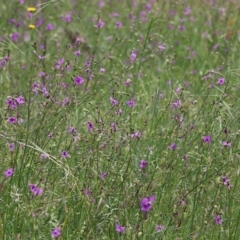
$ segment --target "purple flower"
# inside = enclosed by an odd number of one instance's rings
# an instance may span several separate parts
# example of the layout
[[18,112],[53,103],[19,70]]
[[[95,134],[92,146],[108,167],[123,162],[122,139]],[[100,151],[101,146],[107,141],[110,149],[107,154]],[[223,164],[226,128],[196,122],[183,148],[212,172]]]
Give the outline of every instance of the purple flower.
[[6,104],[12,109],[16,109],[17,107],[17,103],[15,99],[11,98],[7,98]]
[[161,225],[157,225],[155,229],[158,233],[159,232],[165,229],[165,226]]
[[221,216],[220,215],[216,215],[215,219],[215,223],[218,225],[221,225],[222,223]]
[[117,100],[111,97],[110,98],[110,103],[114,106],[118,105],[119,103]]
[[38,195],[38,196],[42,195],[43,191],[43,189],[41,188],[37,188],[36,184],[29,184],[30,191],[34,194],[34,196]]
[[25,103],[24,98],[23,96],[19,96],[15,98],[16,102],[20,105],[23,105]]
[[97,28],[101,28],[106,24],[100,19],[99,19],[97,24],[96,27]]
[[211,136],[209,135],[207,135],[202,138],[203,142],[210,144],[211,142]]
[[122,27],[122,23],[118,21],[117,23],[116,21],[116,27],[118,28]]
[[88,127],[88,131],[92,131],[94,127],[94,126],[92,122],[87,122]]
[[100,68],[100,73],[103,73],[107,70],[105,68]]
[[179,108],[181,104],[181,100],[177,100],[173,102],[173,108],[177,109],[178,108]]
[[9,143],[8,146],[10,151],[13,152],[15,147],[14,143]]
[[81,55],[81,51],[79,50],[78,50],[74,52],[74,55],[77,56]]
[[69,158],[70,156],[68,152],[68,151],[65,150],[61,152],[61,157],[64,158]]
[[221,85],[223,85],[225,83],[225,79],[223,78],[219,78],[218,80],[218,84]]
[[55,228],[55,229],[51,231],[51,234],[53,238],[58,238],[61,234],[61,229],[59,228]]
[[224,141],[222,141],[222,145],[225,147],[230,147],[231,145],[231,143]]
[[68,132],[73,135],[76,135],[77,133],[76,129],[73,127],[69,126],[68,128]]
[[115,226],[116,231],[119,233],[121,233],[125,231],[126,227],[122,226],[120,226],[120,225],[116,223]]
[[74,78],[74,83],[77,85],[82,85],[84,83],[84,79],[80,76],[76,76],[78,77]]
[[230,183],[230,180],[225,176],[223,176],[222,179],[224,185],[228,187],[229,190],[232,186]]
[[139,166],[142,170],[143,169],[147,167],[147,161],[145,160],[141,160]]
[[46,30],[50,31],[54,29],[54,25],[50,23],[48,25],[47,23]]
[[165,50],[165,46],[163,45],[159,45],[158,47],[160,52],[164,51]]
[[7,169],[9,170],[4,171],[5,178],[6,177],[11,177],[13,175],[14,171],[14,169],[12,168]]
[[106,178],[108,174],[108,172],[105,172],[101,174],[100,177],[102,179]]
[[131,107],[135,106],[135,102],[134,99],[130,99],[132,100],[127,101],[127,105],[130,107]]
[[8,123],[12,124],[16,124],[17,122],[16,118],[13,116],[12,116],[8,118]]
[[176,150],[176,146],[177,147],[175,143],[173,143],[168,147],[172,150]]
[[141,203],[141,211],[145,212],[149,212],[151,210],[153,202],[155,201],[155,196],[152,195],[152,196],[144,198],[142,198]]
[[125,86],[129,86],[131,82],[131,79],[127,79],[124,83]]
[[14,42],[18,42],[18,41],[20,34],[16,32],[12,34],[11,33],[11,37],[10,35],[12,41]]
[[133,63],[136,61],[137,55],[137,51],[135,50],[133,50],[130,56],[130,62]]

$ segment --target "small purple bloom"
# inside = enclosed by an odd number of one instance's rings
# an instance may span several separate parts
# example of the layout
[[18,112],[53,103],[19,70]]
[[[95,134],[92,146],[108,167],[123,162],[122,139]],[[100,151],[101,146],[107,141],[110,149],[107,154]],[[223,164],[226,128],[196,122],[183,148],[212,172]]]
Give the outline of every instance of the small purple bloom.
[[130,56],[130,60],[132,64],[133,63],[136,61],[137,55],[137,51],[135,50],[133,50]]
[[127,105],[130,107],[131,107],[135,106],[135,102],[134,99],[130,99],[132,100],[127,101]]
[[178,108],[179,108],[181,104],[181,100],[177,100],[173,102],[173,108],[177,109]]
[[151,210],[153,202],[155,201],[155,196],[152,195],[152,196],[144,198],[142,198],[141,203],[141,210],[144,212],[149,212]]
[[8,118],[8,123],[12,124],[16,124],[17,122],[16,118],[13,116],[12,116]]
[[202,138],[203,142],[210,144],[211,142],[211,136],[209,135],[207,135]]
[[61,152],[61,157],[64,158],[69,158],[70,156],[68,152],[68,151],[65,150]]
[[82,85],[84,83],[84,79],[80,76],[78,76],[74,79],[74,83],[77,85]]
[[228,187],[229,190],[232,186],[230,183],[230,180],[225,176],[223,176],[222,179],[224,185]]
[[120,226],[120,225],[116,223],[115,226],[116,231],[119,233],[121,233],[125,231],[126,227],[122,226]]
[[221,216],[219,215],[218,214],[215,218],[215,222],[217,225],[221,225],[222,223]]
[[101,174],[100,177],[102,179],[106,178],[108,174],[108,172],[105,172]]
[[116,26],[117,28],[121,28],[122,27],[122,23],[118,21],[117,23],[116,21]]
[[87,122],[89,132],[90,131],[92,131],[94,127],[93,123],[91,122]]
[[159,232],[165,229],[165,226],[161,225],[157,225],[155,229],[158,233]]
[[13,152],[15,147],[14,143],[9,143],[8,146],[10,151]]
[[230,147],[231,145],[231,143],[224,141],[222,141],[222,145],[225,147]]
[[23,96],[19,96],[15,98],[16,102],[20,105],[23,105],[25,103],[24,98]]
[[50,31],[54,29],[54,25],[50,23],[48,25],[47,23],[46,30]]
[[11,177],[13,175],[14,171],[14,169],[12,168],[10,168],[4,172],[5,177]]
[[43,191],[43,189],[41,188],[37,188],[36,184],[29,184],[30,191],[34,194],[34,196],[38,195],[38,196],[42,195]]
[[96,27],[97,28],[101,28],[106,24],[100,19],[99,19],[97,24]]
[[74,55],[77,56],[81,55],[81,51],[79,50],[78,50],[74,52]]
[[219,78],[218,80],[218,84],[221,85],[223,85],[225,83],[225,79],[223,78]]
[[139,166],[142,170],[143,169],[147,167],[147,161],[145,160],[141,160]]
[[176,146],[177,147],[175,143],[173,143],[168,147],[172,150],[176,150]]
[[119,104],[119,102],[115,99],[111,97],[110,98],[110,104],[111,102],[112,106],[115,106]]
[[58,238],[61,234],[61,229],[59,228],[57,228],[51,231],[52,238],[53,237],[54,238]]

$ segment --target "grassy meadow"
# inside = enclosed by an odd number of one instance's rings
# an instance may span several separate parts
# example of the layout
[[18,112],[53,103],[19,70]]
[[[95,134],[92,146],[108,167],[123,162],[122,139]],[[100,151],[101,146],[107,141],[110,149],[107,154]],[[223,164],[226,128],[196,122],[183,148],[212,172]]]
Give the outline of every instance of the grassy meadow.
[[1,2],[0,27],[0,148],[1,155],[0,174],[0,240],[44,240],[49,239],[68,240],[113,240],[117,239],[142,240],[240,239],[240,53],[240,4],[238,0],[178,0],[90,0],[14,0]]

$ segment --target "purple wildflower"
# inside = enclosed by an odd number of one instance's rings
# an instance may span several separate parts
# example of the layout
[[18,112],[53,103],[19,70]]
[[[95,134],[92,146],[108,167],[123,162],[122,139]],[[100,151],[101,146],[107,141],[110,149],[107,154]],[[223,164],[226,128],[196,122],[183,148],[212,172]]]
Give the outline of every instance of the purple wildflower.
[[223,85],[225,83],[225,79],[223,78],[219,78],[218,80],[218,84],[221,85]]
[[231,143],[224,141],[222,141],[222,145],[225,147],[230,147],[231,145]]
[[16,102],[20,105],[23,105],[25,103],[24,98],[23,96],[19,96],[15,98]]
[[176,146],[177,147],[175,143],[172,143],[169,147],[169,149],[174,150],[176,150]]
[[14,171],[14,169],[12,168],[7,169],[9,170],[4,171],[5,178],[6,177],[11,177],[13,175]]
[[135,106],[135,102],[134,99],[130,99],[132,100],[127,101],[127,105],[130,107],[131,107]]
[[165,229],[165,226],[161,225],[157,225],[155,229],[158,233],[159,232]]
[[58,238],[61,234],[61,229],[59,228],[55,228],[55,229],[51,231],[51,234],[53,238]]
[[50,31],[54,29],[54,25],[50,23],[48,25],[47,23],[46,30]]
[[74,79],[74,83],[77,85],[82,85],[84,83],[84,79],[80,76],[78,76]]
[[145,212],[149,212],[151,210],[153,202],[155,201],[155,196],[151,195],[153,196],[142,198],[141,203],[141,211]]
[[173,102],[173,108],[177,109],[178,108],[179,108],[181,104],[181,100],[177,100]]
[[111,97],[110,98],[110,104],[111,102],[112,106],[115,106],[119,104],[119,102],[115,99]]
[[116,26],[117,28],[121,28],[122,27],[122,23],[118,21],[117,23],[116,21]]
[[215,223],[218,225],[221,225],[222,223],[221,216],[220,215],[216,215],[215,219]]
[[225,176],[223,176],[222,179],[224,185],[228,187],[229,190],[232,186],[230,183],[230,180]]
[[87,122],[88,127],[88,131],[92,131],[94,127],[94,126],[92,122]]
[[68,152],[68,151],[65,150],[61,152],[61,157],[64,158],[69,158],[70,156]]
[[141,160],[139,166],[142,170],[143,169],[146,168],[148,163],[147,162],[146,160]]
[[8,143],[9,151],[13,152],[15,147],[14,143],[9,143],[9,145]]
[[109,172],[103,172],[100,176],[101,179],[103,179],[107,177],[108,173]]
[[207,135],[202,138],[203,142],[210,144],[211,142],[211,136],[209,135]]
[[105,24],[101,19],[99,19],[97,25],[94,27],[98,28],[102,28]]
[[81,55],[81,51],[79,50],[78,50],[74,52],[74,55],[77,56]]
[[132,64],[133,63],[136,61],[137,55],[137,51],[135,50],[133,50],[130,56],[130,60]]
[[43,191],[43,189],[41,188],[37,188],[36,184],[29,184],[30,191],[32,192],[34,196],[38,195],[38,196],[42,195]]
[[17,122],[16,118],[13,116],[12,116],[8,118],[8,123],[12,124],[16,124]]
[[126,227],[122,226],[120,226],[120,225],[116,223],[115,226],[116,231],[119,233],[121,233],[125,231]]

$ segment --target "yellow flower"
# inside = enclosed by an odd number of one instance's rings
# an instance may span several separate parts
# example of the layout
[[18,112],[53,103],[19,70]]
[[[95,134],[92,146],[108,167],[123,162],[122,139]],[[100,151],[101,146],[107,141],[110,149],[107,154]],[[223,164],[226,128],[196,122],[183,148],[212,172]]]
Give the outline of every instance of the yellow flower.
[[29,7],[28,6],[27,11],[31,12],[35,12],[36,10],[37,9],[33,7]]
[[29,26],[27,26],[31,29],[34,29],[36,26],[33,24],[29,24]]

